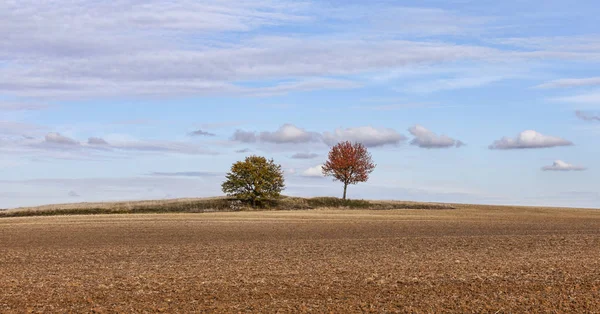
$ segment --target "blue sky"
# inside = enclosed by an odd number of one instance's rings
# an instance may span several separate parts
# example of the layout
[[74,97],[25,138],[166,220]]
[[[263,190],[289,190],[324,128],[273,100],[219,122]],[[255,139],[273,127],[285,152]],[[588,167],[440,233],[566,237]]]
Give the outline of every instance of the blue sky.
[[596,1],[243,1],[150,1],[122,0],[107,2],[78,0],[49,2],[29,1],[0,1],[0,208],[71,202],[213,196],[221,194],[220,185],[231,164],[251,154],[268,156],[284,166],[288,187],[284,194],[304,196],[341,195],[342,186],[318,174],[330,145],[342,140],[359,141],[368,146],[378,166],[369,182],[350,187],[350,198],[392,199],[476,203],[600,207],[600,191],[597,184],[600,131],[600,30],[596,22],[600,6]]

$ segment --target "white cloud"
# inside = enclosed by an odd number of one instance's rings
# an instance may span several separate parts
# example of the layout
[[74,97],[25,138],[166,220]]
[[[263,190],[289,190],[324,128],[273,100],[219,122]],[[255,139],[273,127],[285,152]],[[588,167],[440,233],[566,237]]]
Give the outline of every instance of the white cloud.
[[574,144],[572,142],[558,137],[544,135],[532,130],[527,130],[522,132],[515,138],[504,137],[501,139],[496,141],[488,147],[491,149],[499,149],[501,150],[512,149],[546,148],[561,146],[570,146]]
[[49,105],[36,103],[16,102],[0,102],[0,110],[9,111],[22,111],[29,110],[27,111],[41,110],[46,109],[50,107]]
[[458,77],[447,79],[435,79],[417,83],[411,83],[397,89],[399,90],[416,93],[420,93],[424,94],[437,92],[441,91],[461,89],[471,88],[475,88],[483,86],[509,78],[510,76],[495,75],[493,76]]
[[214,177],[225,176],[225,173],[216,172],[200,171],[185,171],[181,172],[153,172],[149,174],[150,176],[163,177]]
[[261,132],[259,136],[260,140],[266,142],[278,144],[291,143],[297,144],[302,143],[313,142],[318,141],[320,137],[319,134],[313,132],[309,132],[303,129],[297,127],[291,124],[285,124],[276,131],[274,132]]
[[587,169],[584,167],[572,165],[560,160],[555,160],[552,166],[546,166],[541,169],[544,171],[582,171]]
[[268,96],[284,94],[291,92],[319,90],[322,89],[352,89],[362,87],[363,85],[357,82],[347,80],[316,78],[311,78],[288,83],[284,83],[257,88],[236,88],[233,92],[254,96]]
[[253,143],[257,141],[257,137],[255,132],[240,130],[236,130],[231,139],[234,141],[236,141],[244,143]]
[[[95,1],[77,0],[61,3],[59,11],[55,3],[25,0],[0,3],[0,35],[4,40],[0,44],[0,60],[7,60],[0,68],[0,94],[26,97],[63,98],[117,96],[195,95],[214,94],[268,95],[307,90],[361,87],[361,82],[349,79],[351,75],[374,75],[383,71],[401,71],[409,66],[451,64],[458,62],[490,64],[537,59],[600,59],[597,40],[590,38],[562,38],[575,44],[550,45],[558,39],[529,38],[503,39],[504,43],[512,46],[533,45],[536,51],[524,51],[506,46],[474,44],[453,44],[449,41],[431,36],[481,34],[492,19],[436,8],[414,8],[388,3],[368,3],[338,7],[323,5],[319,2],[282,0],[251,1],[217,0],[198,1],[188,0],[149,0]],[[439,81],[435,83],[445,89],[477,86],[506,76],[489,73]],[[292,35],[282,32],[280,37],[260,35],[262,28],[276,26],[300,30]],[[302,31],[315,25],[324,31],[320,34]]]
[[193,131],[187,134],[190,136],[205,136],[212,137],[216,136],[216,134],[212,133],[199,129],[194,131]]
[[174,141],[125,141],[123,142],[110,142],[109,148],[117,150],[147,152],[156,152],[171,153],[197,155],[212,155],[216,153],[206,148],[191,143]]
[[339,128],[332,132],[323,132],[323,138],[324,142],[329,145],[334,145],[339,142],[344,141],[358,142],[361,143],[367,147],[378,147],[388,145],[397,145],[406,140],[406,137],[394,130],[389,128],[376,128],[369,126],[362,127],[348,128],[345,129]]
[[[321,134],[316,132],[310,132],[291,124],[285,124],[277,130],[273,132],[264,131],[259,133],[250,131],[237,130],[231,138],[234,141],[245,143],[250,143],[259,142],[277,144],[301,144],[313,142],[323,142],[328,145],[334,145],[341,141],[359,142],[368,147],[375,147],[387,145],[396,145],[406,140],[406,137],[392,129],[386,128],[376,128],[369,126],[343,129],[339,128],[332,132],[325,132]],[[312,155],[296,154],[291,158],[304,159],[317,157]]]
[[317,166],[309,168],[302,172],[302,176],[309,177],[324,177],[322,171],[323,165],[317,165]]
[[555,98],[552,100],[563,102],[576,104],[580,106],[582,105],[587,106],[597,106],[600,102],[600,91],[594,91],[596,92],[583,93],[575,95]]
[[84,143],[56,132],[50,132],[41,140],[33,138],[22,138],[13,140],[4,145],[0,146],[0,151],[10,153],[16,153],[20,155],[30,155],[41,158],[82,159],[107,158],[125,154],[130,151],[141,152],[164,153],[184,154],[193,155],[213,155],[217,153],[209,149],[194,143],[178,141],[164,141],[138,140],[127,136],[111,135],[109,140],[99,137],[91,137]]
[[546,89],[547,88],[566,88],[570,87],[593,86],[600,86],[600,77],[592,77],[590,78],[578,78],[560,79],[541,84],[536,86],[536,88]]
[[350,4],[345,7],[345,12],[353,14],[349,18],[349,23],[356,23],[357,19],[366,19],[373,27],[374,31],[384,31],[387,33],[393,33],[405,35],[422,36],[431,36],[453,34],[480,33],[484,31],[484,25],[491,20],[481,16],[467,16],[452,11],[435,8],[424,8],[399,6],[393,7],[379,4],[376,2],[369,2],[369,8],[365,10],[365,6],[353,6]]
[[593,52],[597,52],[600,47],[600,36],[594,35],[586,35],[582,36],[565,36],[533,37],[519,37],[495,39],[494,42],[506,45],[516,46],[517,47],[538,50],[536,51],[551,49],[555,51]]
[[108,144],[104,139],[96,137],[90,137],[88,140],[88,145],[108,145]]
[[258,141],[267,143],[280,144],[299,144],[312,142],[316,142],[320,140],[320,134],[314,132],[310,132],[291,124],[284,124],[277,130],[273,132],[265,131],[258,133],[250,131],[237,130],[232,137],[232,140],[244,143],[253,143]]
[[416,125],[408,129],[409,131],[415,138],[411,141],[411,145],[414,145],[423,148],[442,148],[457,147],[461,147],[464,143],[444,135],[438,135],[431,131],[420,125]]
[[45,141],[46,143],[63,145],[78,145],[81,144],[77,141],[68,137],[64,136],[59,133],[53,132],[49,133],[45,136]]
[[313,159],[319,156],[318,154],[314,153],[297,153],[293,155],[290,157],[293,159]]
[[[55,57],[39,60],[24,61],[27,71],[20,67],[4,69],[6,79],[0,79],[0,90],[18,96],[51,97],[58,98],[118,95],[126,95],[223,94],[264,95],[282,94],[292,91],[302,91],[320,89],[336,89],[361,87],[360,83],[347,80],[324,78],[333,75],[350,75],[391,68],[401,68],[410,64],[427,63],[434,64],[454,60],[466,60],[479,59],[492,53],[489,48],[401,41],[337,40],[325,46],[323,38],[314,38],[291,40],[280,38],[243,43],[249,47],[235,48],[207,48],[202,51],[187,51],[177,47],[152,47],[138,52],[108,53],[86,58],[73,58],[69,61]],[[261,87],[243,87],[232,82],[262,82]],[[295,81],[271,85],[267,81],[296,77]]]

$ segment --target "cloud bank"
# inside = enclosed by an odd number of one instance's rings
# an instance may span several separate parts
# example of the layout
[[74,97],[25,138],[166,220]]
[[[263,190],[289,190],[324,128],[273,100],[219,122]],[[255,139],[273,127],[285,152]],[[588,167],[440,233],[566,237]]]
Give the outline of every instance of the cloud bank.
[[77,141],[68,137],[64,136],[59,133],[53,132],[49,133],[45,136],[45,143],[55,144],[62,145],[68,145],[73,146],[81,144]]
[[562,146],[569,146],[574,145],[572,142],[558,137],[544,135],[533,130],[527,130],[522,132],[514,138],[504,137],[496,141],[488,147],[491,149],[505,150],[514,149],[529,149],[548,148]]
[[68,137],[56,132],[50,132],[45,135],[42,141],[37,140],[34,138],[28,137],[21,141],[15,141],[11,143],[13,149],[20,149],[21,154],[30,151],[38,152],[49,151],[56,151],[77,153],[83,157],[89,157],[96,156],[100,153],[102,154],[131,151],[143,152],[170,153],[197,155],[205,154],[210,155],[216,154],[215,152],[193,143],[177,141],[151,141],[128,139],[124,139],[108,141],[100,137],[92,137],[88,138],[87,142],[82,143],[75,139]]
[[577,78],[561,79],[552,81],[536,86],[536,88],[546,89],[553,88],[567,88],[572,87],[595,86],[600,86],[600,77],[592,77],[590,78]]
[[320,141],[320,134],[314,132],[310,132],[291,124],[284,124],[277,130],[272,132],[268,131],[264,131],[259,133],[252,131],[236,130],[231,139],[238,142],[245,143],[252,143],[259,142],[277,144],[300,144]]
[[303,129],[297,127],[291,124],[285,124],[276,131],[274,132],[260,132],[259,139],[264,142],[279,144],[284,144],[289,143],[296,144],[312,142],[319,141],[320,137],[319,133],[309,132]]
[[409,144],[417,146],[421,148],[441,148],[460,147],[464,145],[463,141],[456,140],[447,136],[443,135],[438,135],[431,131],[420,125],[415,125],[407,130],[415,137]]
[[552,166],[546,166],[541,169],[544,171],[582,171],[587,169],[584,167],[573,165],[560,160],[555,160]]
[[361,143],[367,147],[379,147],[389,145],[397,145],[407,140],[407,138],[393,129],[387,128],[376,128],[369,126],[363,127],[347,128],[345,129],[339,128],[332,132],[323,132],[323,141],[328,145],[332,146],[339,142],[344,141],[357,142]]

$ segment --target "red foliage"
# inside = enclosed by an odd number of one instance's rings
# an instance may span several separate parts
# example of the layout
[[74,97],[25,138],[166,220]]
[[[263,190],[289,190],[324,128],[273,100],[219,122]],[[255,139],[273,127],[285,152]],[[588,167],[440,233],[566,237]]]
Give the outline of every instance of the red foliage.
[[341,181],[344,185],[344,194],[343,198],[346,199],[347,186],[351,184],[355,184],[368,181],[370,172],[371,174],[376,166],[372,161],[371,155],[362,143],[340,142],[332,148],[329,154],[328,160],[324,165],[322,169],[325,176],[332,176],[336,180]]

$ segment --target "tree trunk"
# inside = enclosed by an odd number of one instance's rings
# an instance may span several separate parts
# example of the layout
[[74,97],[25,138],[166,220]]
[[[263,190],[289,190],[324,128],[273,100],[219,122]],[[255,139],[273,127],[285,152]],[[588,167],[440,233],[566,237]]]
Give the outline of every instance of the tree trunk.
[[343,200],[346,200],[347,190],[347,188],[348,184],[346,183],[345,182],[344,187]]

